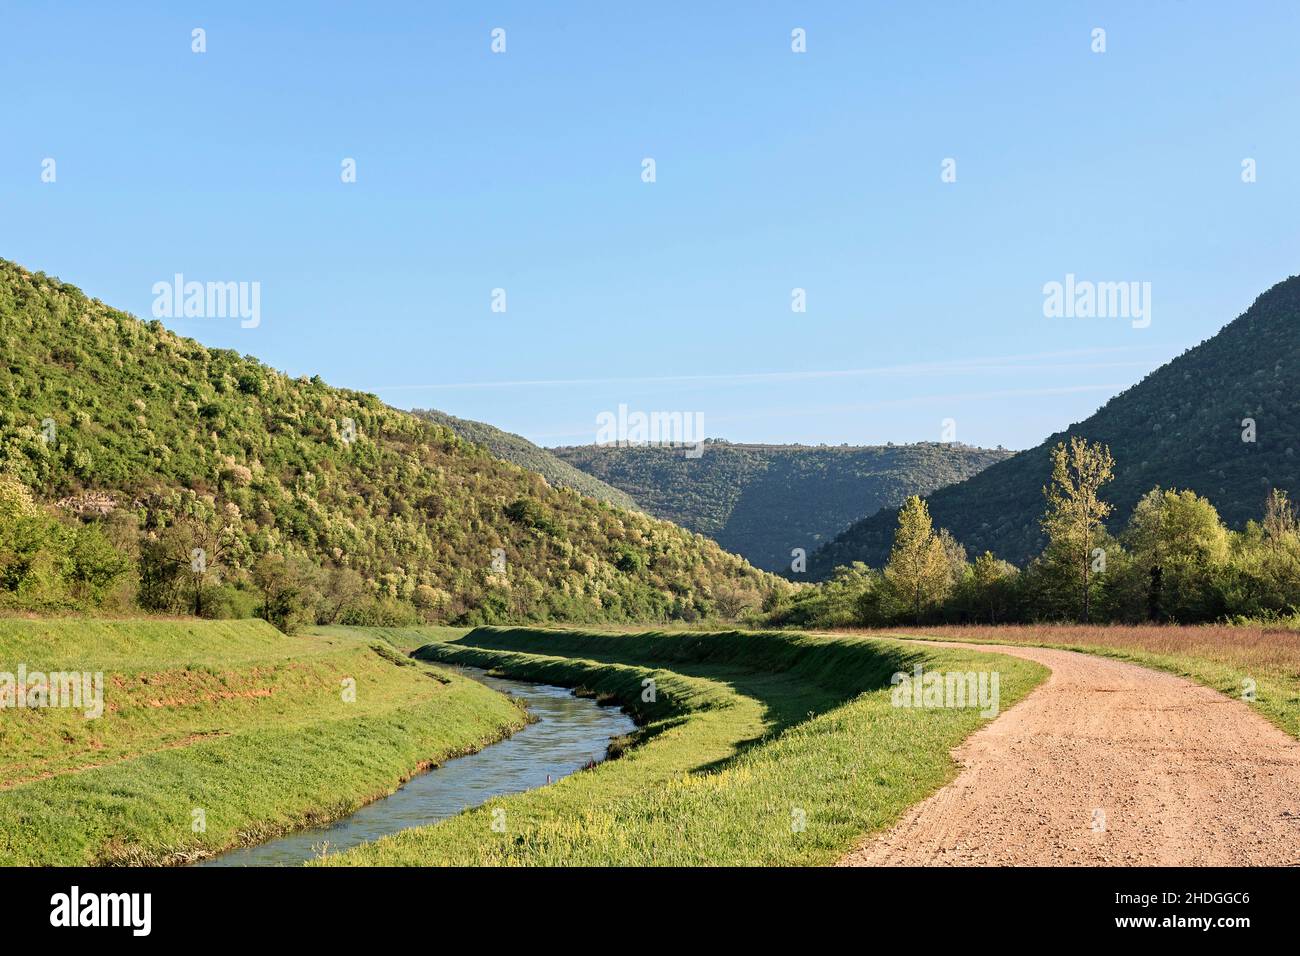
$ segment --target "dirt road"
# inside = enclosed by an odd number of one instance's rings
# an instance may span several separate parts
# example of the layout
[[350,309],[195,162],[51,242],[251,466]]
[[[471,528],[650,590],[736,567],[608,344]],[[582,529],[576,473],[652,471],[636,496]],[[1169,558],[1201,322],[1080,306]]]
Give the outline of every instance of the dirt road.
[[1300,865],[1300,743],[1237,701],[1176,676],[1109,659],[1061,650],[947,643],[951,646],[1003,653],[1040,662],[1053,674],[1028,697],[971,736],[953,754],[964,769],[953,782],[908,812],[894,828],[871,839],[840,862],[846,865]]

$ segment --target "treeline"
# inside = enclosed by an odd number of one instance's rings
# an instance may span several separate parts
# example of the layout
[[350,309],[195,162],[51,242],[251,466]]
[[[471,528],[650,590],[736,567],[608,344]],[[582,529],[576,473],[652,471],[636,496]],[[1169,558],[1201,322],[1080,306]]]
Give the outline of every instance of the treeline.
[[[101,491],[68,496],[52,506],[39,503],[19,480],[0,472],[0,610],[44,612],[92,611],[184,614],[216,619],[262,617],[289,633],[309,624],[400,626],[422,623],[595,622],[620,619],[640,622],[734,620],[757,609],[764,595],[783,594],[789,589],[780,579],[768,579],[776,591],[761,589],[757,573],[732,556],[720,555],[736,572],[734,579],[714,575],[702,561],[696,564],[709,588],[687,602],[684,588],[656,588],[666,546],[680,532],[676,529],[648,553],[628,542],[610,545],[608,594],[619,588],[649,596],[644,603],[585,604],[572,591],[549,595],[540,584],[520,588],[518,582],[537,581],[527,568],[512,568],[506,548],[497,548],[483,569],[461,570],[466,579],[487,578],[484,597],[473,604],[426,581],[412,582],[391,576],[375,582],[351,567],[322,563],[309,553],[289,548],[262,550],[237,504],[186,490],[158,491],[124,505]],[[540,502],[521,497],[501,509],[521,538],[544,536],[553,544],[567,540],[567,530]],[[578,558],[587,569],[598,568],[596,561]]]
[[1294,615],[1300,607],[1300,523],[1286,492],[1273,488],[1267,499],[1262,520],[1248,522],[1241,532],[1227,529],[1212,503],[1191,491],[1154,488],[1140,499],[1118,536],[1106,531],[1112,507],[1104,498],[1104,487],[1113,479],[1115,463],[1107,446],[1075,438],[1054,447],[1041,524],[1048,544],[1023,570],[987,551],[971,560],[963,546],[945,529],[935,529],[925,502],[918,497],[909,498],[900,510],[889,561],[879,571],[859,562],[837,568],[830,581],[802,589],[787,600],[769,600],[765,623],[798,626],[885,626],[913,623],[1025,623],[1045,621],[1190,623],[1238,619],[1273,619]]
[[302,554],[267,553],[255,557],[232,520],[238,512],[223,511],[193,494],[162,495],[152,502],[136,502],[135,509],[118,509],[107,495],[93,493],[65,498],[54,509],[35,502],[27,488],[11,476],[0,475],[0,609],[43,612],[84,611],[178,613],[214,618],[263,617],[288,632],[310,623],[401,625],[438,619],[439,598],[428,585],[417,585],[410,601],[379,594],[352,568],[323,568]]

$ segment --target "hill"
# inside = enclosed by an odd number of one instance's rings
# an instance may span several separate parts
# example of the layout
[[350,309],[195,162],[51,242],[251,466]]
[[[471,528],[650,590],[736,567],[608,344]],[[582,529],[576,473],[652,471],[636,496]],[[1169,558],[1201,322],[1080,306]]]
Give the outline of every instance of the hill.
[[706,535],[764,570],[789,572],[792,549],[802,548],[809,554],[851,523],[882,508],[895,508],[910,494],[923,494],[970,476],[1012,454],[1006,451],[974,448],[957,444],[924,443],[898,446],[818,446],[737,444],[721,441],[708,441],[700,458],[686,458],[684,449],[655,446],[582,446],[551,449],[557,457],[627,493],[652,514]]
[[[1228,526],[1240,529],[1247,520],[1260,517],[1270,488],[1300,492],[1300,277],[1291,277],[1260,295],[1247,311],[1217,333],[1110,400],[1092,416],[965,481],[932,493],[927,500],[935,525],[947,528],[973,555],[988,550],[1008,560],[1022,564],[1039,551],[1044,543],[1038,522],[1043,509],[1042,487],[1048,482],[1050,448],[1073,435],[1108,444],[1116,460],[1115,477],[1102,496],[1114,505],[1110,526],[1115,531],[1126,522],[1139,497],[1154,486],[1192,490],[1212,501]],[[809,575],[823,579],[837,566],[857,560],[878,566],[886,560],[894,531],[894,514],[884,512],[856,523],[812,557]],[[1255,423],[1253,436],[1248,433],[1247,418]]]
[[[317,377],[292,378],[235,351],[212,349],[87,297],[73,286],[0,259],[0,480],[0,559],[0,605],[34,608],[77,606],[86,550],[73,547],[32,508],[57,502],[66,520],[95,527],[132,562],[135,594],[121,599],[154,610],[186,610],[220,616],[248,616],[256,606],[288,615],[307,600],[306,621],[401,624],[415,620],[479,622],[495,620],[644,621],[697,618],[755,603],[770,580],[712,542],[670,524],[550,485],[541,476],[498,459],[443,427],[386,406],[372,395],[328,386]],[[31,537],[38,524],[49,541],[65,543],[55,553]],[[14,489],[15,479],[35,494],[35,506]]]
[[433,409],[416,409],[411,413],[451,430],[468,442],[484,447],[496,457],[542,475],[552,486],[567,488],[627,510],[639,510],[635,501],[626,493],[580,470],[541,447],[516,434],[508,432],[486,423],[459,418]]

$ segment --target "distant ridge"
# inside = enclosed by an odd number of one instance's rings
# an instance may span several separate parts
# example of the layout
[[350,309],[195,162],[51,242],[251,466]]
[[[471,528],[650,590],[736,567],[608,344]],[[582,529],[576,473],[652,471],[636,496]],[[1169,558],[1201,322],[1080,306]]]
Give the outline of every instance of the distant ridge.
[[852,522],[883,508],[895,508],[909,495],[926,493],[969,476],[1009,456],[1012,452],[938,443],[874,446],[827,446],[739,444],[710,439],[699,458],[687,458],[684,449],[655,446],[579,446],[550,449],[556,457],[631,495],[648,512],[709,536],[758,567],[775,572],[789,572],[794,548],[803,548],[808,555]]
[[413,414],[450,429],[465,440],[485,448],[495,456],[540,474],[553,486],[569,488],[583,494],[628,510],[641,510],[631,496],[591,475],[585,473],[543,448],[516,434],[508,432],[486,423],[459,418],[434,409],[414,409]]

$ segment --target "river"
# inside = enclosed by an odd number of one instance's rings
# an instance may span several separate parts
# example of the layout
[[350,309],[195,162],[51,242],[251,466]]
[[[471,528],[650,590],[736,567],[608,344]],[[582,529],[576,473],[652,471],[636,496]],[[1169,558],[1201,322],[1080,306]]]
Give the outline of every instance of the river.
[[319,855],[319,847],[327,845],[331,854],[412,827],[432,824],[496,797],[543,786],[604,758],[610,738],[631,732],[636,725],[619,708],[598,706],[593,699],[575,697],[568,688],[497,678],[469,668],[462,672],[496,690],[521,699],[537,720],[505,739],[475,753],[453,759],[415,777],[392,794],[368,804],[330,825],[297,831],[255,846],[235,850],[196,864],[211,866],[259,866],[298,865]]

